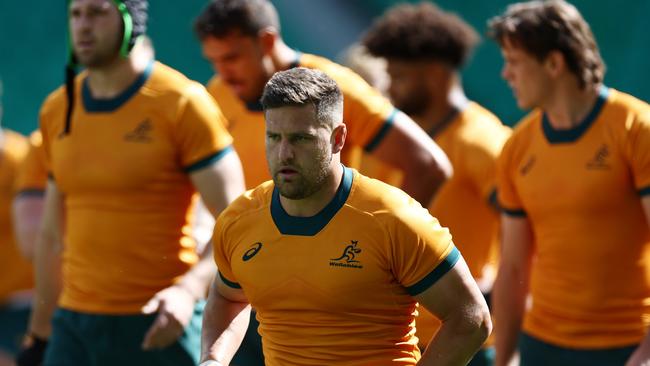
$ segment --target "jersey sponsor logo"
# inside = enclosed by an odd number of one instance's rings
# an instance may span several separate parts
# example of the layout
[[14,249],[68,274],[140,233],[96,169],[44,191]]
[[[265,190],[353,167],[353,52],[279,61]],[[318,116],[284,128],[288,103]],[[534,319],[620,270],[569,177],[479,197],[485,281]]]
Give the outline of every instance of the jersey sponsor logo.
[[532,155],[527,161],[520,169],[520,175],[523,176],[527,175],[536,163],[536,156]]
[[586,164],[586,169],[597,170],[605,170],[610,169],[610,165],[608,162],[608,158],[610,154],[608,147],[605,143],[599,147],[592,159],[589,160]]
[[251,259],[259,252],[262,247],[263,246],[261,242],[256,242],[246,251],[242,257],[242,260],[245,262]]
[[124,136],[124,140],[129,142],[142,143],[147,143],[151,142],[151,131],[153,130],[153,126],[149,119],[145,119],[145,120],[139,123],[134,130],[125,134]]
[[351,240],[351,244],[347,245],[344,249],[342,254],[339,257],[330,259],[329,265],[335,267],[358,268],[358,269],[363,268],[359,260],[356,260],[357,255],[363,251],[357,247],[358,241],[354,240]]

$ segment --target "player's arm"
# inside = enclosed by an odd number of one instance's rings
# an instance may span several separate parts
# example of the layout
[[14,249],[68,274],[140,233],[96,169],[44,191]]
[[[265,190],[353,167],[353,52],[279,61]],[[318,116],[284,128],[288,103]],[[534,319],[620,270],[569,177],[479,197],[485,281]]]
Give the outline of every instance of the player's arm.
[[30,331],[41,338],[48,338],[51,332],[51,317],[56,307],[61,288],[61,260],[64,214],[62,193],[58,190],[57,185],[53,180],[48,180],[44,201],[42,226],[36,242],[34,257],[35,283],[35,293],[33,309],[30,322]]
[[534,249],[534,241],[530,222],[526,216],[515,216],[504,212],[501,217],[502,227],[502,242],[500,263],[493,291],[493,312],[499,328],[496,334],[496,366],[503,366],[516,364],[518,356],[516,348],[526,304],[526,299],[528,294],[531,265]]
[[[156,349],[166,347],[178,339],[191,319],[196,301],[203,299],[216,273],[216,268],[212,259],[212,245],[208,245],[201,255],[199,261],[172,286],[157,293],[143,308],[144,313],[158,313],[155,321],[144,337],[142,345],[143,349]],[[244,192],[244,180],[240,160],[234,150],[230,150],[214,163],[191,172],[190,177],[193,184],[201,196],[206,206],[215,217],[232,201]]]
[[372,154],[382,161],[400,169],[405,176],[401,188],[425,207],[428,207],[431,200],[439,188],[452,174],[451,164],[443,151],[412,119],[402,112],[398,112],[394,117],[393,124],[376,148],[370,150]]
[[43,211],[43,217],[41,229],[37,237],[34,253],[35,287],[35,292],[29,326],[29,330],[32,340],[18,355],[17,362],[18,366],[29,365],[38,365],[43,357],[46,343],[51,333],[51,319],[56,307],[61,288],[61,257],[64,215],[63,204],[63,196],[54,181],[49,180],[46,188]]
[[228,365],[234,356],[244,337],[249,322],[250,306],[242,290],[226,285],[220,276],[216,276],[209,293],[203,319],[201,345],[201,363],[212,359],[224,365]]
[[[650,364],[650,332],[648,332],[639,347],[635,351],[631,357],[626,364],[626,366],[639,366],[646,365]],[[647,194],[642,196],[641,201],[644,211],[646,218],[647,224],[650,229],[650,195]]]
[[[190,174],[192,182],[199,193],[205,205],[215,218],[235,199],[244,192],[245,188],[242,167],[238,156],[233,149],[214,164],[196,171]],[[200,260],[177,284],[184,286],[200,298],[204,297],[209,286],[216,273],[212,253],[212,245],[207,245],[206,249],[202,252]]]
[[428,289],[416,296],[419,303],[442,321],[441,329],[431,341],[418,365],[463,365],[467,364],[484,343],[491,331],[492,326],[489,311],[486,303],[464,260],[461,256],[453,267]]
[[[233,201],[245,191],[244,178],[240,160],[235,151],[231,150],[214,164],[191,173],[190,177],[194,186],[200,194],[205,205],[215,218]],[[204,298],[208,288],[216,273],[212,253],[212,245],[208,244],[202,253],[200,261],[177,283],[187,288],[199,298]]]
[[28,192],[19,192],[14,198],[12,211],[14,228],[18,245],[22,255],[29,260],[33,260],[36,243],[41,225],[41,220],[43,215],[44,203],[44,191],[30,191]]

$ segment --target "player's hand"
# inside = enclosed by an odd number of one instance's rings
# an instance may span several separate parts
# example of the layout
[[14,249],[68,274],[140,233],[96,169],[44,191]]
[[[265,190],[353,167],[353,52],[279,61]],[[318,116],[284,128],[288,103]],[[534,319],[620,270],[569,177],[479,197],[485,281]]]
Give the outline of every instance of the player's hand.
[[148,314],[158,313],[158,314],[152,325],[147,332],[142,343],[142,349],[147,350],[164,348],[175,342],[183,333],[185,328],[189,323],[193,315],[195,304],[195,298],[189,291],[180,286],[175,285],[158,292],[142,309],[143,313]]
[[38,366],[42,365],[43,360],[48,341],[44,338],[39,337],[34,335],[28,335],[23,343],[22,348],[16,358],[16,366]]

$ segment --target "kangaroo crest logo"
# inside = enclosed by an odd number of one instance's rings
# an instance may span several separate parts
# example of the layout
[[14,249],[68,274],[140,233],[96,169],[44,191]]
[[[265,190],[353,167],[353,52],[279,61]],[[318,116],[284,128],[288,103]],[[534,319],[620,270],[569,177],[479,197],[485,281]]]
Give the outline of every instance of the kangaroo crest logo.
[[608,158],[610,157],[610,153],[607,145],[603,144],[604,145],[600,146],[591,160],[587,162],[586,167],[589,169],[595,169],[606,170],[611,168]]
[[363,268],[359,260],[356,260],[357,255],[362,252],[362,249],[357,247],[359,241],[351,240],[351,243],[344,248],[343,253],[339,257],[330,259],[330,266],[338,267],[357,268]]
[[145,120],[139,123],[134,130],[125,134],[124,137],[125,141],[139,143],[147,143],[151,142],[152,138],[151,137],[151,133],[153,129],[153,125],[149,119],[145,119]]

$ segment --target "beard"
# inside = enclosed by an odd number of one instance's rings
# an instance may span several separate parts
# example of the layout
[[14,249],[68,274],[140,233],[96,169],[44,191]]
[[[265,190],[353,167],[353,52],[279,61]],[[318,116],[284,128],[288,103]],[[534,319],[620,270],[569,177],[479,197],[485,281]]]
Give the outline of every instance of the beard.
[[407,98],[400,100],[392,100],[397,108],[409,116],[418,115],[422,114],[426,110],[431,99],[429,95],[422,90],[420,92],[414,93]]
[[115,62],[115,60],[122,56],[119,55],[120,43],[118,43],[107,47],[97,48],[87,53],[75,52],[75,56],[79,64],[87,68],[99,68],[107,66]]
[[280,176],[280,173],[277,169],[273,174],[273,180],[275,185],[283,197],[294,200],[304,199],[309,197],[321,190],[326,183],[331,174],[330,167],[332,156],[325,156],[317,162],[304,169],[300,169],[299,167],[295,167],[291,164],[285,164],[285,166],[290,166],[298,173],[288,181]]
[[415,94],[407,99],[395,101],[395,107],[410,116],[416,116],[421,114],[427,109],[430,99],[423,94]]

